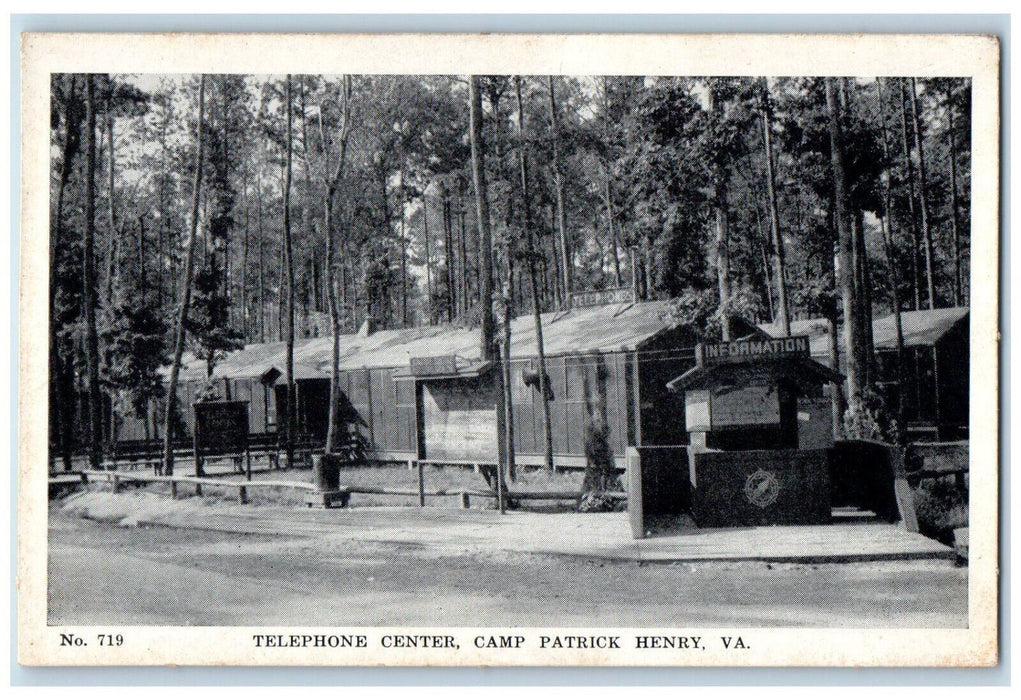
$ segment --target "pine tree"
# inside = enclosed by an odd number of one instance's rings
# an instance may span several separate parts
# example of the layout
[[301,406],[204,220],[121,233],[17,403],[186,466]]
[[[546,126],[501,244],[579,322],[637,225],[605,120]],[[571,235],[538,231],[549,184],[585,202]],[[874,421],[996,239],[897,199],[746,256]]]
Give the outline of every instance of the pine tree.
[[213,253],[207,266],[195,275],[192,294],[192,302],[185,325],[188,333],[191,337],[195,356],[205,361],[207,379],[212,377],[216,364],[230,352],[244,347],[244,337],[240,330],[233,328],[230,323],[229,301],[224,292],[224,283],[225,275],[223,267],[218,264],[218,256]]
[[135,270],[118,277],[114,287],[114,300],[104,317],[104,327],[101,337],[107,349],[108,362],[103,369],[104,378],[122,409],[129,411],[142,422],[148,440],[150,436],[149,410],[152,404],[165,396],[163,377],[159,370],[170,362],[166,342],[169,326],[160,302],[158,290],[150,285]]
[[194,272],[194,256],[198,231],[198,220],[204,156],[204,145],[203,132],[205,93],[205,75],[200,75],[198,97],[194,177],[189,224],[190,226],[180,304],[175,331],[174,352],[172,361],[164,419],[163,473],[172,476],[174,468],[174,454],[173,450],[174,430],[178,413],[177,400],[177,385],[186,338],[186,324],[189,314]]

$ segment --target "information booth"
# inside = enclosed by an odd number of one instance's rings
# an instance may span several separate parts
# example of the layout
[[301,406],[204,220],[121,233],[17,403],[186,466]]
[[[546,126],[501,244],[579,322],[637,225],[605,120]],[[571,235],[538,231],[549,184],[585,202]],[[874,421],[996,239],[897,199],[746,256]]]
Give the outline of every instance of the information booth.
[[843,380],[840,374],[811,359],[807,336],[780,338],[752,337],[736,341],[698,345],[695,367],[667,384],[671,391],[684,391],[685,421],[690,440],[689,469],[692,514],[697,524],[704,527],[783,524],[816,524],[830,521],[829,449],[833,443],[830,402],[824,395],[823,386]]

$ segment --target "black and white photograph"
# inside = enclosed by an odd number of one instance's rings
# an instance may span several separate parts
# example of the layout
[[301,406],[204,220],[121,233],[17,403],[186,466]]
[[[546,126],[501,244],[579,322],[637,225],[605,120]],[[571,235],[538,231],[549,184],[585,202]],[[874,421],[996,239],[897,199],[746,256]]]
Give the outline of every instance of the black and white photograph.
[[[39,37],[26,44],[25,107],[23,276],[37,280],[22,298],[21,518],[22,660],[33,664],[630,665],[986,665],[996,662],[998,47],[988,37],[874,38],[759,37],[762,69],[736,52],[668,65],[661,56],[700,50],[678,37],[577,37],[578,46],[536,37],[410,37],[407,55],[392,56],[403,37],[289,37],[232,48],[220,37]],[[339,49],[322,61],[308,41]],[[878,631],[889,646],[861,648]],[[130,51],[155,47],[145,61]]]

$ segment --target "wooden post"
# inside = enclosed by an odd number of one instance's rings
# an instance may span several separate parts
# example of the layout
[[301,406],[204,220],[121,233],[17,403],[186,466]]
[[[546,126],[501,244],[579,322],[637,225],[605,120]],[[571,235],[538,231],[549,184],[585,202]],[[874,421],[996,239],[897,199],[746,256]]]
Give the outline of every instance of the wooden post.
[[193,441],[194,472],[196,477],[200,477],[203,475],[202,468],[202,460],[200,450],[200,444],[202,444],[202,440],[200,436],[200,422],[198,418],[198,411],[196,405],[197,402],[192,404],[193,415],[194,417]]
[[936,442],[944,440],[944,433],[941,422],[942,418],[941,414],[940,397],[940,380],[937,347],[934,341],[932,348],[933,380],[933,390],[934,422],[936,430]]
[[417,465],[418,488],[419,498],[419,506],[424,508],[425,504],[424,475],[424,463],[418,460]]
[[501,472],[501,465],[497,463],[495,471],[497,486],[497,496],[499,512],[503,515],[505,512],[505,502],[503,490],[503,476]]
[[889,448],[888,459],[890,460],[894,477],[894,494],[902,526],[909,532],[919,532],[919,528],[912,490],[909,485],[906,477],[905,460],[905,450],[898,447]]
[[640,446],[643,444],[642,439],[642,425],[641,382],[640,366],[637,351],[631,356],[632,364],[632,388],[634,411],[634,446]]
[[197,496],[201,496],[203,495],[202,491],[202,487],[201,483],[196,482],[195,485],[195,495]]
[[112,474],[112,491],[115,495],[119,490],[119,478],[116,474]]
[[470,498],[468,492],[461,492],[461,504],[463,509],[470,509]]
[[252,460],[251,453],[250,449],[246,449],[246,466],[247,472],[246,476],[248,481],[252,481]]
[[239,497],[241,504],[248,504],[247,488],[244,484],[239,487]]
[[633,539],[641,539],[645,537],[642,491],[641,456],[637,448],[633,446],[628,446],[626,452],[627,505]]
[[177,498],[177,482],[171,479],[170,484],[170,488],[172,500]]

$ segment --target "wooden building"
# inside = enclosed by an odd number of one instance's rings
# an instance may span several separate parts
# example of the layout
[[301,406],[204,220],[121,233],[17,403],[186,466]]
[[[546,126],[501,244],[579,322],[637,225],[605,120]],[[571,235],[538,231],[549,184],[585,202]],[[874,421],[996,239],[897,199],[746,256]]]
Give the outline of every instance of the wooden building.
[[[968,433],[970,347],[969,310],[966,306],[931,310],[905,311],[901,313],[905,354],[902,378],[897,377],[897,344],[895,318],[892,314],[873,320],[873,337],[877,360],[878,384],[888,407],[895,407],[903,395],[905,423],[910,438],[924,441],[967,439]],[[832,340],[827,320],[820,318],[791,321],[791,335],[809,335],[812,358],[830,367]],[[782,335],[776,324],[765,324],[759,327],[773,337]],[[844,356],[840,354],[838,371],[844,370]]]
[[[585,425],[593,413],[599,414],[609,428],[612,449],[619,466],[624,467],[626,446],[686,443],[682,398],[668,391],[666,383],[694,365],[694,337],[670,322],[667,301],[602,305],[543,314],[543,330],[551,399],[551,428],[556,466],[584,467]],[[374,460],[495,461],[495,394],[491,367],[480,364],[479,330],[433,326],[372,332],[369,328],[340,337],[341,384],[349,427],[358,433]],[[286,396],[283,380],[285,345],[278,342],[250,345],[218,363],[212,378],[223,399],[249,401],[251,431],[259,433],[279,432]],[[510,369],[516,460],[518,464],[543,464],[542,403],[534,377],[538,367],[533,317],[528,315],[513,319]],[[316,440],[326,438],[332,338],[320,337],[295,342],[295,374],[298,430]],[[186,354],[178,391],[188,432],[192,427],[191,403],[206,382],[204,362]],[[125,418],[119,433],[121,440],[141,437],[141,422]]]

